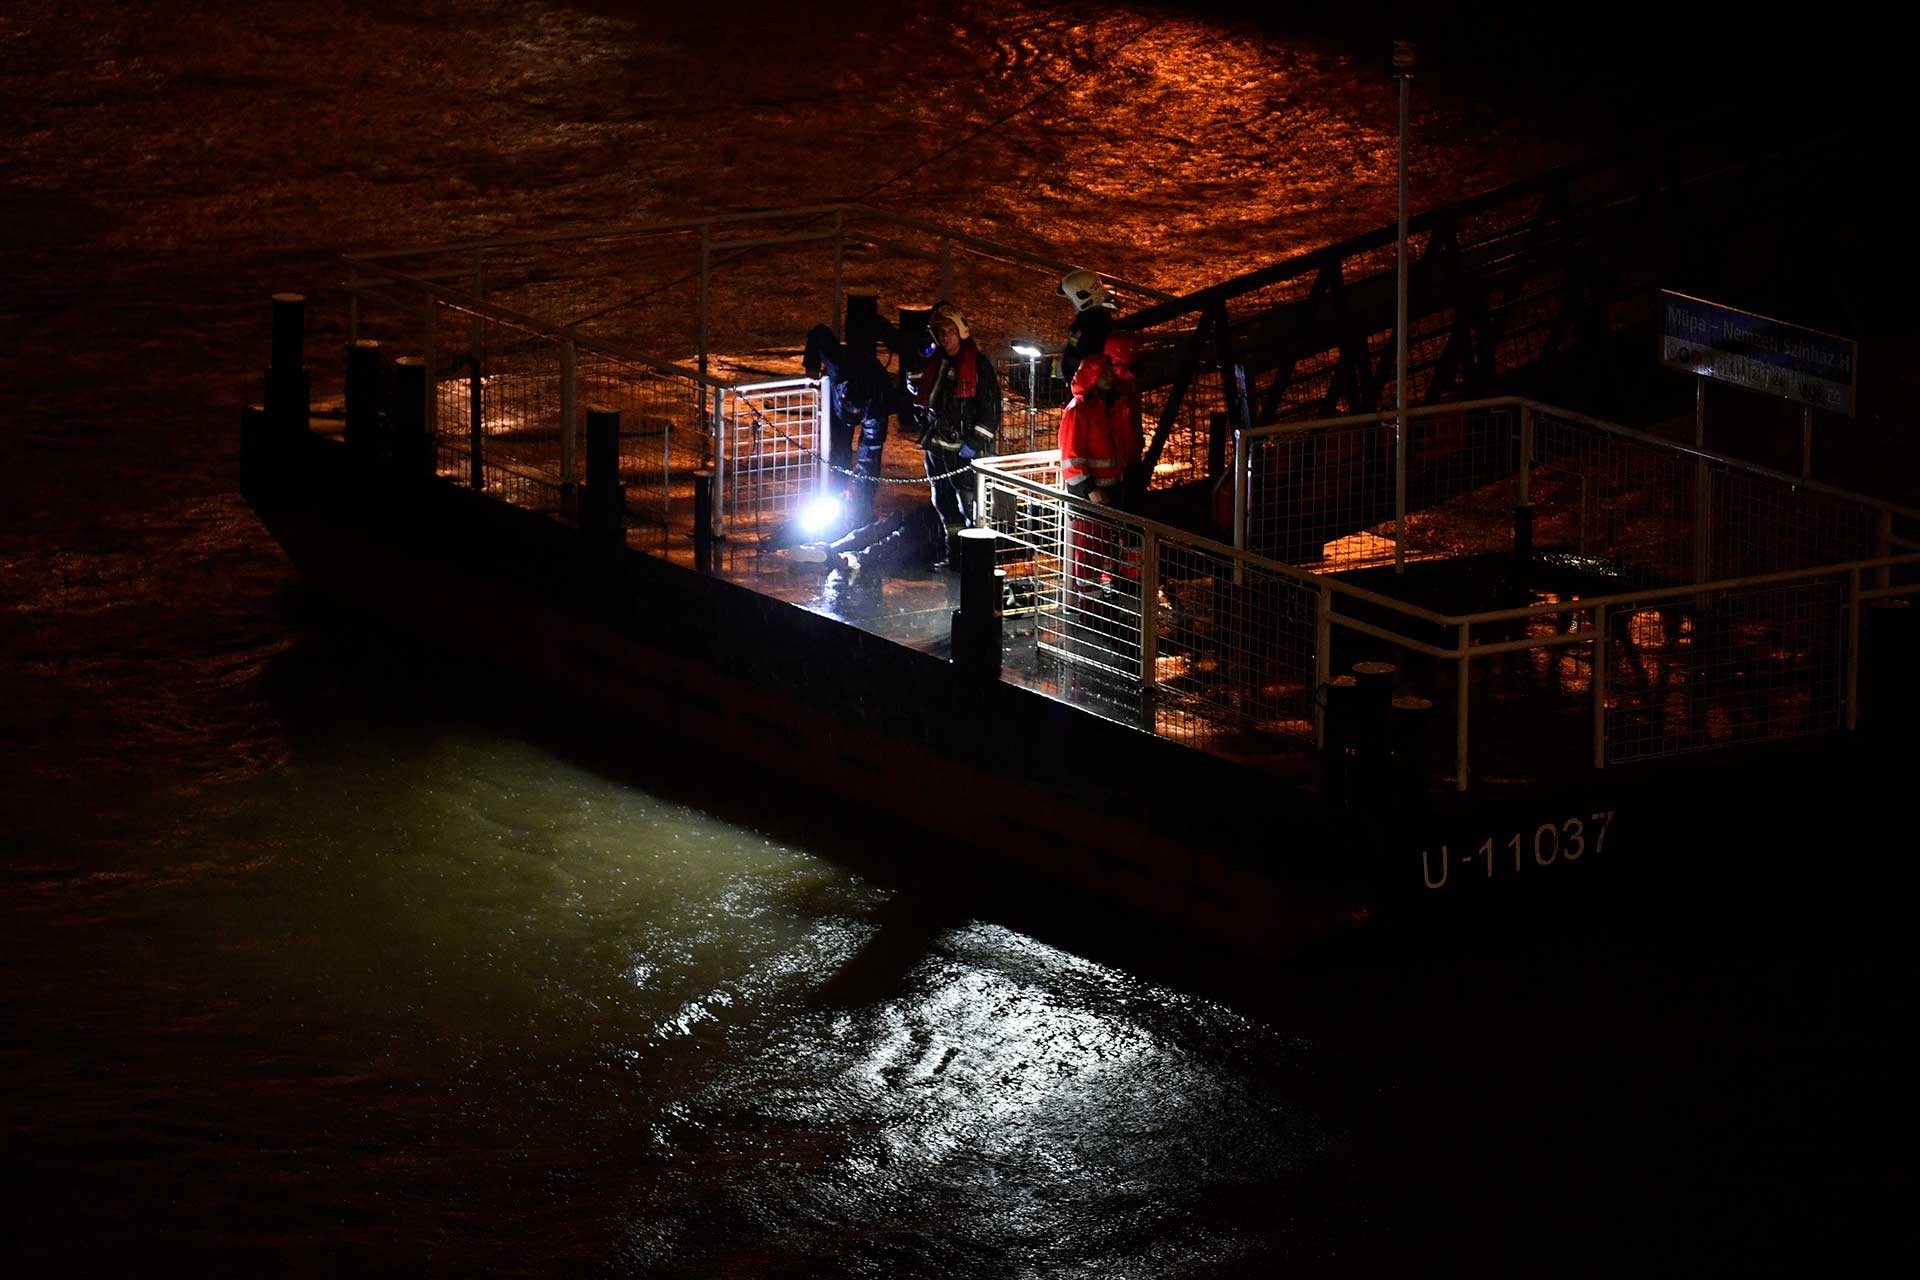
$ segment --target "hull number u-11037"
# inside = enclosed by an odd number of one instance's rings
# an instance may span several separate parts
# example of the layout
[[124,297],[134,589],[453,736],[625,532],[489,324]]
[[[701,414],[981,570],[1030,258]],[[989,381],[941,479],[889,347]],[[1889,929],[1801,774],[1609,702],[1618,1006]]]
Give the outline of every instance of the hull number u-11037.
[[1457,869],[1458,875],[1488,880],[1516,875],[1529,866],[1544,868],[1559,863],[1573,863],[1590,853],[1601,854],[1615,811],[1609,810],[1539,824],[1531,833],[1517,831],[1503,840],[1490,835],[1471,851],[1453,856],[1447,844],[1421,851],[1423,881],[1428,890],[1444,888]]

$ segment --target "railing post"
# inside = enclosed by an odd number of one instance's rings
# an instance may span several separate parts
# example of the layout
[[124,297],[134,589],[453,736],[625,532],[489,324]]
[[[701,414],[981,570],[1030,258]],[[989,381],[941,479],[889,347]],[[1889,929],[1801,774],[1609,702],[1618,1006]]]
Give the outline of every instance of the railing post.
[[1159,580],[1159,559],[1157,533],[1149,528],[1141,530],[1140,595],[1140,647],[1141,679],[1144,685],[1151,687],[1157,681],[1157,636]]
[[1029,406],[1028,410],[1029,428],[1029,451],[1035,451],[1037,447],[1037,357],[1029,357]]
[[1408,281],[1409,271],[1407,141],[1410,106],[1410,87],[1414,69],[1414,52],[1411,42],[1395,41],[1393,62],[1395,77],[1399,82],[1398,177],[1398,213],[1395,340],[1396,400],[1395,528],[1395,574],[1404,573],[1405,564],[1408,362]]
[[725,390],[717,387],[712,391],[712,411],[709,441],[713,459],[712,510],[711,535],[717,538],[724,537],[727,515],[725,508],[726,477],[726,447]]
[[1534,454],[1534,423],[1531,405],[1523,401],[1520,406],[1520,427],[1519,456],[1517,464],[1513,546],[1514,574],[1514,592],[1523,596],[1530,588],[1530,568],[1533,551],[1534,510],[1530,500],[1530,471]]
[[1316,744],[1324,748],[1326,741],[1326,712],[1316,692],[1328,684],[1331,659],[1330,649],[1332,628],[1331,619],[1331,588],[1324,583],[1319,586],[1316,599],[1315,640],[1315,664],[1314,687],[1316,694],[1313,700]]
[[[472,317],[470,329],[469,376],[469,486],[476,491],[484,489],[484,406],[483,399],[486,329],[484,320],[477,311]],[[475,273],[476,296],[483,296],[482,262],[476,256]]]
[[701,224],[701,236],[698,280],[697,353],[697,371],[702,382],[707,379],[709,367],[708,356],[712,227],[710,222]]
[[[832,381],[824,373],[812,386],[815,397],[813,417],[814,425],[812,436],[816,451],[816,489],[823,493],[830,493],[836,483],[831,461],[832,443]],[[851,443],[857,450],[859,441],[855,439]]]
[[1606,762],[1606,705],[1608,694],[1608,681],[1607,608],[1603,605],[1594,608],[1594,623],[1595,633],[1593,642],[1591,684],[1592,692],[1592,765],[1597,770],[1604,769]]
[[1470,624],[1462,623],[1458,627],[1457,643],[1459,655],[1456,667],[1456,791],[1465,792],[1468,784],[1468,732],[1470,661],[1469,654]]
[[1247,551],[1247,509],[1250,467],[1245,445],[1245,432],[1235,431],[1235,444],[1233,484],[1233,544],[1237,550]]
[[1700,452],[1695,461],[1693,552],[1694,582],[1707,582],[1710,577],[1710,526],[1709,513],[1711,484],[1707,461],[1704,456],[1705,444],[1704,411],[1707,380],[1703,375],[1696,378],[1696,419],[1695,446]]
[[474,349],[471,355],[468,377],[469,407],[468,440],[469,466],[468,482],[471,489],[481,491],[485,486],[484,386],[482,362],[480,328],[481,323],[477,317],[474,322],[476,332]]

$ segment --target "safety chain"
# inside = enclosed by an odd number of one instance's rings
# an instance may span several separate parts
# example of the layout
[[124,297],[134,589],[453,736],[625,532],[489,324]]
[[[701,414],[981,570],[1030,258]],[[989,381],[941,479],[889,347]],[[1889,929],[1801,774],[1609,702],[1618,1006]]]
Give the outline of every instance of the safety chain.
[[966,474],[974,470],[970,462],[954,470],[920,477],[901,478],[864,475],[833,463],[813,448],[789,436],[765,418],[757,406],[745,396],[739,396],[759,425],[771,432],[803,454],[826,465],[833,472],[857,481],[879,485],[915,485]]

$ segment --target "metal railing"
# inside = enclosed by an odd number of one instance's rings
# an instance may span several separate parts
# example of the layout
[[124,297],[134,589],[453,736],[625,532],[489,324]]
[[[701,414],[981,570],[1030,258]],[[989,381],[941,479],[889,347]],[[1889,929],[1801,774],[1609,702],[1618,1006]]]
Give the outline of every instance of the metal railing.
[[691,538],[695,471],[710,464],[726,477],[731,503],[716,503],[714,533],[755,531],[787,510],[802,487],[791,463],[797,453],[818,452],[820,384],[807,381],[738,385],[698,374],[467,293],[441,279],[415,278],[390,266],[376,279],[352,282],[357,331],[398,350],[426,352],[429,371],[427,416],[441,475],[519,505],[571,520],[581,482],[581,433],[587,408],[619,411],[618,480],[624,485],[629,542],[664,552]]
[[1151,726],[1159,735],[1230,754],[1244,753],[1269,734],[1311,743],[1315,734],[1315,628],[1327,595],[1320,582],[1236,549],[1151,520],[1071,498],[1060,489],[1058,454],[1030,452],[976,462],[981,509],[999,535],[997,559],[1005,577],[1010,612],[1032,614],[1038,647],[1064,662],[1138,684],[1150,694]]
[[[1442,515],[1408,525],[1417,556],[1458,558],[1512,547],[1515,499],[1541,503],[1551,543],[1585,530],[1589,555],[1603,549],[1620,568],[1618,591],[1459,614],[1436,611],[1333,577],[1368,557],[1324,546],[1308,568],[1071,498],[1058,488],[1058,458],[1040,453],[979,461],[983,507],[1002,536],[1001,561],[1016,601],[1031,600],[1041,649],[1151,690],[1156,732],[1220,748],[1251,733],[1320,740],[1319,688],[1350,658],[1391,658],[1404,690],[1428,697],[1452,743],[1452,785],[1466,790],[1474,739],[1484,773],[1537,766],[1558,753],[1569,766],[1595,767],[1848,730],[1857,723],[1862,607],[1877,599],[1920,594],[1920,555],[1896,549],[1920,514],[1763,471],[1528,401],[1513,399],[1422,410],[1428,426],[1409,455],[1439,449],[1435,474],[1410,489]],[[1708,563],[1771,569],[1691,578],[1690,508],[1639,505],[1694,490],[1694,469],[1712,463],[1722,480],[1705,485],[1724,528]],[[1333,522],[1373,537],[1372,561],[1391,563],[1390,471],[1385,485],[1373,479]],[[1339,466],[1355,466],[1359,447],[1377,447],[1378,415],[1322,425]],[[1562,471],[1581,458],[1588,484],[1557,497],[1516,461],[1545,452]],[[1245,488],[1237,493],[1236,527],[1281,539],[1310,524],[1283,511],[1251,521]],[[1634,502],[1651,530],[1608,529],[1608,499]],[[1777,478],[1802,491],[1789,516],[1775,515]],[[1562,448],[1550,432],[1585,430],[1583,449]],[[1278,428],[1255,438],[1281,440],[1305,428]],[[1311,486],[1281,493],[1310,506]],[[1678,477],[1653,462],[1678,461]],[[1825,558],[1863,545],[1852,558]]]
[[[995,300],[990,320],[976,312],[976,338],[995,360],[1006,402],[998,448],[1019,451],[1053,446],[1066,395],[1048,356],[1030,360],[1011,353],[1012,342],[1042,344],[1063,320],[1054,280],[1074,265],[954,229],[856,204],[832,204],[347,254],[350,337],[376,337],[393,349],[425,353],[432,375],[428,413],[446,473],[570,519],[582,413],[592,406],[621,412],[620,477],[626,486],[629,533],[663,550],[691,519],[693,468],[712,466],[718,478],[712,528],[717,537],[766,532],[802,493],[830,482],[816,406],[800,409],[819,389],[779,375],[795,365],[804,324],[791,319],[808,305],[793,282],[816,279],[820,316],[839,332],[851,292],[919,299]],[[1142,303],[1172,296],[1152,287],[1107,276],[1111,288]],[[795,305],[768,308],[767,297],[791,298]],[[815,254],[811,276],[794,255]]]
[[1891,553],[1896,529],[1920,530],[1920,513],[1522,397],[1508,396],[1409,409],[1405,509],[1396,510],[1395,418],[1386,412],[1266,426],[1240,433],[1234,456],[1234,545],[1304,567],[1334,571],[1390,561],[1489,554],[1513,547],[1516,511],[1526,511],[1533,550],[1577,555],[1634,584],[1670,585],[1872,558]]

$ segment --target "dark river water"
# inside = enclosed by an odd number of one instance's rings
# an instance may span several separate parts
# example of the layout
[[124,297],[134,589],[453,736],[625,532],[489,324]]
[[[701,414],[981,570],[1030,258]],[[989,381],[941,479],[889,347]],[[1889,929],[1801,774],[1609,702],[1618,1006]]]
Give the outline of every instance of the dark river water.
[[[238,406],[258,396],[270,292],[308,292],[316,364],[346,332],[337,252],[855,196],[1176,290],[1391,220],[1396,103],[1378,52],[1318,9],[1256,27],[1223,12],[1091,5],[650,7],[607,3],[203,3],[73,6],[17,0],[0,9],[0,218],[0,1113],[7,1177],[0,1262],[13,1275],[114,1273],[807,1276],[1073,1276],[1730,1274],[1836,1268],[1912,1244],[1911,955],[1874,864],[1910,856],[1908,836],[1859,832],[1839,804],[1824,848],[1753,849],[1753,883],[1677,902],[1654,875],[1633,909],[1425,941],[1385,938],[1260,972],[1218,971],[1142,936],[1089,947],[1010,928],[992,907],[928,901],[854,869],[830,838],[719,789],[691,794],[623,770],[617,743],[582,751],[565,723],[316,608],[237,493]],[[1579,102],[1534,66],[1421,80],[1411,137],[1417,206],[1456,198],[1579,154],[1649,102],[1589,62]],[[1787,855],[1823,868],[1789,892],[1750,894]]]

